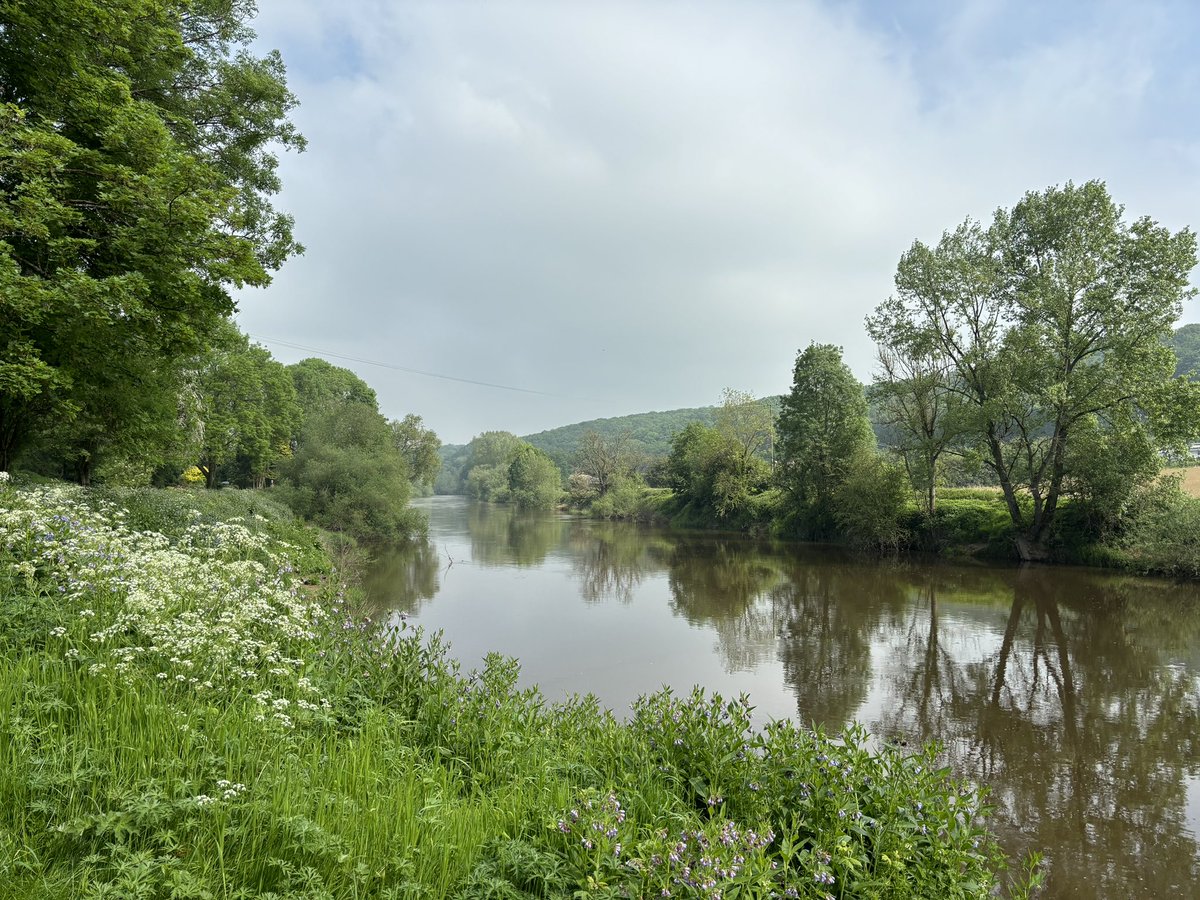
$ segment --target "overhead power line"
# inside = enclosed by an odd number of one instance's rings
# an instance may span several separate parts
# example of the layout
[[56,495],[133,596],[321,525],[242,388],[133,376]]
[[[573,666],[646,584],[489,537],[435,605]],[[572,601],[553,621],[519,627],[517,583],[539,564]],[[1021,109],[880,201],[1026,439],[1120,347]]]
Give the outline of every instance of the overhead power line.
[[395,364],[349,355],[341,354],[327,350],[299,344],[284,340],[252,334],[248,336],[254,340],[339,359],[432,378],[515,392],[568,399],[562,394],[471,379],[420,370]]

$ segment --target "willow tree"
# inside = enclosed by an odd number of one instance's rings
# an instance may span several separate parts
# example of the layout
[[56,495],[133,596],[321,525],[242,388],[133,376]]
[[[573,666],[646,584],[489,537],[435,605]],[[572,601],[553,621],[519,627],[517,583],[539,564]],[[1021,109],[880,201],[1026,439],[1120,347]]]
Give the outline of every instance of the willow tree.
[[[42,428],[76,419],[118,430],[122,423],[106,420],[114,395],[144,393],[138,373],[200,352],[234,307],[228,288],[268,283],[269,273],[300,248],[293,239],[291,219],[272,208],[271,197],[279,188],[274,147],[302,147],[302,139],[287,119],[295,100],[287,88],[279,55],[256,56],[249,50],[253,34],[246,26],[255,9],[249,0],[8,0],[0,3],[0,471]],[[93,376],[103,370],[110,380],[98,390]]]
[[1120,500],[1111,493],[1154,477],[1158,448],[1185,440],[1197,431],[1197,389],[1174,375],[1175,358],[1163,342],[1180,313],[1183,300],[1195,294],[1187,279],[1197,260],[1195,235],[1186,229],[1174,233],[1145,217],[1128,224],[1103,183],[1095,181],[1029,193],[1010,210],[998,210],[988,228],[969,219],[931,247],[918,241],[900,258],[894,296],[877,308],[868,325],[884,351],[909,360],[924,354],[946,368],[948,382],[965,409],[963,442],[979,454],[1001,488],[1025,558],[1041,556],[1064,494],[1109,485],[1103,504]]

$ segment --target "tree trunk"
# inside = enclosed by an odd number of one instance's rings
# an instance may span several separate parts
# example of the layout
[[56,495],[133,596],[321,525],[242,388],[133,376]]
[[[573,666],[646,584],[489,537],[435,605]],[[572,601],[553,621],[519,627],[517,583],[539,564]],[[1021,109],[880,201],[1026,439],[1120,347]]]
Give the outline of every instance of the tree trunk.
[[987,441],[993,458],[993,462],[1012,521],[1018,530],[1024,531],[1025,527],[1020,507],[1016,499],[1013,485],[1007,469],[1004,463],[1003,450],[999,441],[994,435],[990,426]]

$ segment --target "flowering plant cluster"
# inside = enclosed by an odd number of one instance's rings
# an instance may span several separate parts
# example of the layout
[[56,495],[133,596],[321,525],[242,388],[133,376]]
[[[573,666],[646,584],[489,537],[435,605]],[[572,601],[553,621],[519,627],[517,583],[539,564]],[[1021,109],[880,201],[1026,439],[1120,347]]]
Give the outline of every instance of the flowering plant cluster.
[[232,688],[243,690],[260,704],[263,718],[289,728],[295,719],[329,707],[305,675],[306,662],[298,648],[315,639],[326,612],[305,590],[294,565],[295,547],[270,535],[263,516],[224,522],[205,521],[197,510],[176,538],[129,527],[125,510],[70,487],[54,486],[8,492],[0,518],[0,564],[22,583],[25,594],[37,597],[36,619],[44,628],[43,638],[92,678],[126,678],[135,670],[150,671],[165,688],[220,695]]
[[622,895],[641,897],[694,897],[715,900],[742,895],[767,897],[772,893],[778,864],[768,851],[775,837],[772,832],[759,833],[751,829],[742,829],[734,822],[716,819],[671,833],[667,828],[640,829],[628,816],[614,792],[603,796],[592,789],[581,793],[574,804],[556,820],[553,831],[578,872],[586,874],[586,883],[595,890],[620,886]]

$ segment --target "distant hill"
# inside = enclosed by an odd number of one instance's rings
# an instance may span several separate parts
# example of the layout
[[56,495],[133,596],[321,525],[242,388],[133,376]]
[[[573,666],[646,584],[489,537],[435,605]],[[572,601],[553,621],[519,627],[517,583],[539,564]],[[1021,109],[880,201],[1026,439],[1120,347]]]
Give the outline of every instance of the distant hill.
[[[522,440],[546,452],[565,474],[572,471],[575,457],[581,440],[587,432],[594,431],[603,437],[614,437],[625,431],[630,432],[630,446],[634,452],[649,458],[666,456],[670,453],[672,439],[692,421],[713,425],[716,406],[702,407],[640,413],[617,417],[591,420],[567,425],[533,434],[521,436]],[[443,470],[447,476],[443,481],[443,489],[447,489],[449,480],[465,461],[467,445],[443,445],[439,452],[443,461]],[[759,401],[771,405],[773,411],[778,412],[780,397],[771,397]]]
[[523,436],[522,439],[546,452],[562,467],[569,462],[576,452],[583,437],[588,431],[594,431],[602,437],[615,437],[627,431],[631,434],[630,443],[633,450],[646,456],[665,456],[670,452],[672,439],[689,424],[693,422],[712,424],[714,420],[715,406],[640,413],[618,417],[590,420]]
[[1194,323],[1184,325],[1177,329],[1167,343],[1175,353],[1177,358],[1176,375],[1183,375],[1193,371],[1200,372],[1200,324]]

